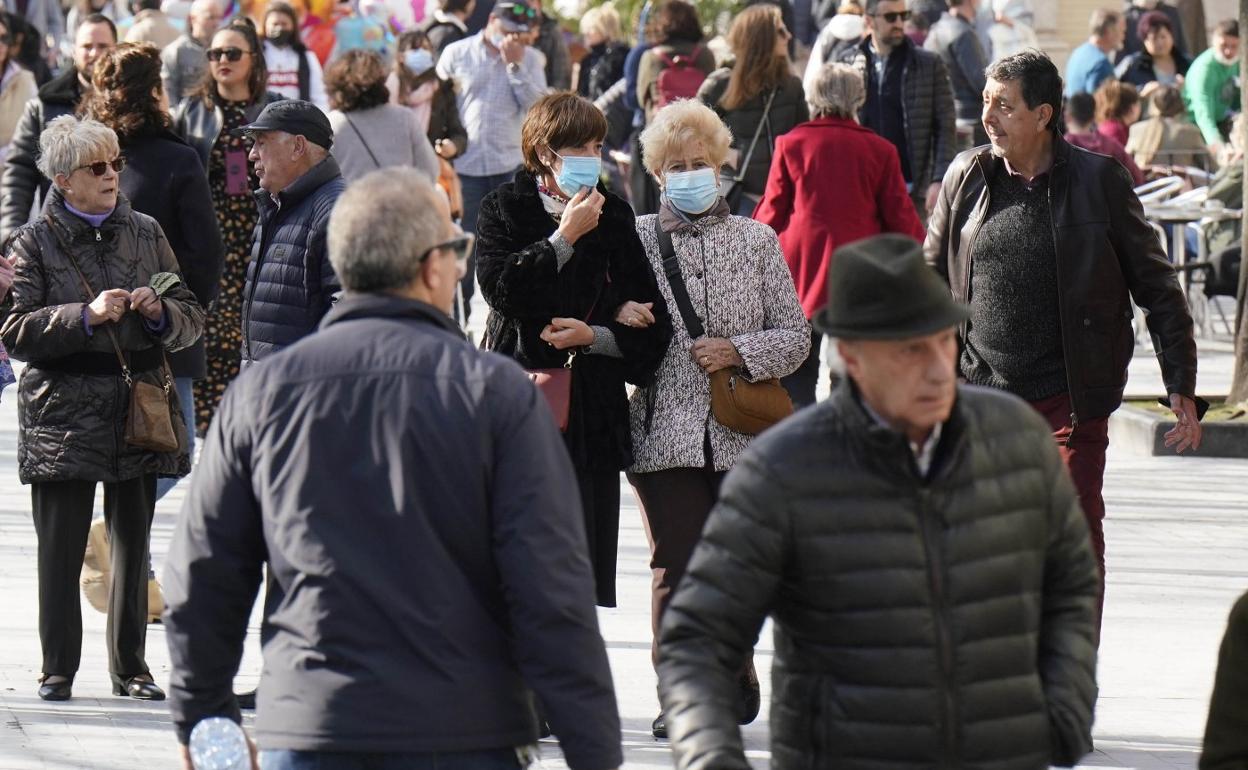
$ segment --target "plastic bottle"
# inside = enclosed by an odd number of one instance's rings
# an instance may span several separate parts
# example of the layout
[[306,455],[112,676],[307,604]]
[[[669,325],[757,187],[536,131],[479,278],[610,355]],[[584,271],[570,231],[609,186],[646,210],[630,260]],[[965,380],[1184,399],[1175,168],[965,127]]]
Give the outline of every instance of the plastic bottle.
[[244,732],[240,725],[227,718],[221,717],[210,717],[202,720],[196,724],[192,731],[189,742],[189,750],[195,770],[252,770],[249,746]]

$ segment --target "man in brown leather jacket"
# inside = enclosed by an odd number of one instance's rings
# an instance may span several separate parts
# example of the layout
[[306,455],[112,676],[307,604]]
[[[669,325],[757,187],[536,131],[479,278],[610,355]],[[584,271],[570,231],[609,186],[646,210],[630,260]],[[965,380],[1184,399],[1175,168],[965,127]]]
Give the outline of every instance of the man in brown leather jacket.
[[971,305],[971,318],[959,328],[961,376],[971,383],[1003,389],[1027,400],[1048,419],[1079,494],[1101,570],[1103,599],[1104,554],[1102,489],[1109,415],[1121,404],[1134,344],[1131,299],[1145,310],[1177,425],[1165,438],[1179,452],[1200,446],[1201,432],[1194,395],[1197,363],[1192,321],[1174,271],[1144,215],[1127,171],[1115,160],[1070,146],[1059,134],[1062,81],[1055,66],[1043,53],[1028,51],[1000,60],[989,69],[982,115],[992,147],[963,152],[950,166],[930,222],[925,247],[926,259],[949,283],[956,299]]

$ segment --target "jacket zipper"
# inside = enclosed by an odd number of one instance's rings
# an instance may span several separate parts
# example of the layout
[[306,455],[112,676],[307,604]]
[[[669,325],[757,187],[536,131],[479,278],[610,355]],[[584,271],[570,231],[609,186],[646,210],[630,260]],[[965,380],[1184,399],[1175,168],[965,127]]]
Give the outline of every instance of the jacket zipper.
[[[120,477],[120,465],[119,458],[124,442],[118,437],[118,429],[114,426],[113,435],[112,470],[115,478]],[[101,247],[96,250],[97,259],[105,285],[112,286],[113,282]],[[115,387],[115,396],[119,395],[118,402],[121,408],[121,413],[125,414],[128,410],[128,394],[121,393],[119,389]],[[102,236],[99,228],[94,228],[94,239],[96,243],[102,243]],[[124,418],[121,425],[125,425]],[[89,298],[89,302],[95,298]]]
[[934,621],[936,626],[941,692],[939,719],[942,739],[940,767],[952,767],[957,756],[957,719],[958,709],[954,684],[954,663],[952,651],[952,639],[949,627],[949,607],[944,575],[943,553],[939,540],[940,534],[933,521],[933,513],[930,508],[930,491],[922,487],[918,492],[919,512],[922,536],[928,570],[929,586],[932,596]]
[[259,281],[260,272],[266,251],[266,237],[271,229],[264,220],[264,214],[262,210],[259,214],[259,220],[261,228],[261,235],[259,248],[256,255],[253,271],[254,277],[244,302],[243,309],[242,329],[243,335],[243,361],[251,361],[250,334],[250,319],[254,297]]
[[[1064,363],[1066,358],[1066,326],[1064,308],[1062,302],[1062,275],[1060,253],[1058,249],[1058,241],[1054,222],[1052,190],[1056,175],[1050,170],[1050,178],[1046,192],[1046,196],[1050,214],[1050,229],[1053,243],[1055,259],[1055,270],[1059,295],[1059,329],[1062,342]],[[1062,445],[1069,448],[1079,422],[1075,402],[1075,392],[1070,376],[1070,367],[1064,364],[1067,385],[1071,408],[1070,418],[1071,422],[1071,428]],[[1062,161],[1055,158],[1053,167],[1054,171]]]

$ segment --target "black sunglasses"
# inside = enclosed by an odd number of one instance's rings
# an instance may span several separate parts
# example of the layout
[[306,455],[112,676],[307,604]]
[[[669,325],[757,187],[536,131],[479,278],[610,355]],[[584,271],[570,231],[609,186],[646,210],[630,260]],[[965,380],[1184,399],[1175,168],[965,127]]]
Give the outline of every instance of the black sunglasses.
[[126,159],[120,156],[111,161],[100,161],[80,166],[75,169],[89,169],[94,176],[99,177],[104,176],[110,166],[115,172],[119,173],[123,171],[126,166]]
[[253,52],[233,47],[228,47],[226,48],[214,48],[206,50],[206,56],[209,61],[216,62],[223,58],[229,62],[238,62],[244,54],[249,54]]
[[435,251],[442,249],[454,250],[456,262],[462,264],[466,264],[474,242],[474,236],[469,233],[463,233],[451,239],[433,246],[419,256],[418,261],[423,262]]
[[911,11],[906,11],[872,14],[877,18],[882,18],[888,23],[895,23],[900,20],[900,21],[904,22],[910,19],[911,15]]

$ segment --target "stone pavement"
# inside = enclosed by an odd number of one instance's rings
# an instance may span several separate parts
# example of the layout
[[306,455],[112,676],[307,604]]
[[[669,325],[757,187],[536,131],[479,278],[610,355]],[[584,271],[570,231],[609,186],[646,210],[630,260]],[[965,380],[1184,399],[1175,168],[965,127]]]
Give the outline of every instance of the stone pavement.
[[[1248,588],[1248,503],[1242,491],[1248,475],[1248,461],[1181,458],[1135,458],[1111,450],[1106,481],[1109,584],[1100,670],[1101,696],[1097,716],[1097,749],[1085,766],[1120,768],[1195,768],[1218,648],[1227,611],[1238,594]],[[48,769],[157,770],[177,767],[173,734],[164,704],[148,704],[110,696],[103,643],[104,617],[84,605],[84,655],[72,702],[49,705],[35,698],[38,656],[34,534],[29,515],[29,493],[15,478],[16,415],[12,388],[0,399],[0,594],[5,597],[0,633],[0,770]],[[649,645],[647,545],[632,492],[624,485],[619,566],[619,608],[599,612],[617,686],[628,768],[670,768],[669,748],[648,736],[656,708]],[[768,766],[766,709],[772,648],[769,629],[765,628],[756,655],[765,693],[763,716],[743,731],[751,760],[760,768]],[[1223,343],[1202,343],[1202,392],[1217,392],[1229,377],[1229,348]],[[186,482],[158,506],[152,538],[158,570],[166,551]],[[1141,350],[1132,369],[1132,391],[1144,395],[1160,386],[1151,352]],[[158,682],[167,683],[169,669],[163,629],[158,624],[149,629],[148,659]],[[254,617],[239,687],[254,686],[259,670],[258,617]],[[563,767],[555,743],[545,742],[546,766]]]

